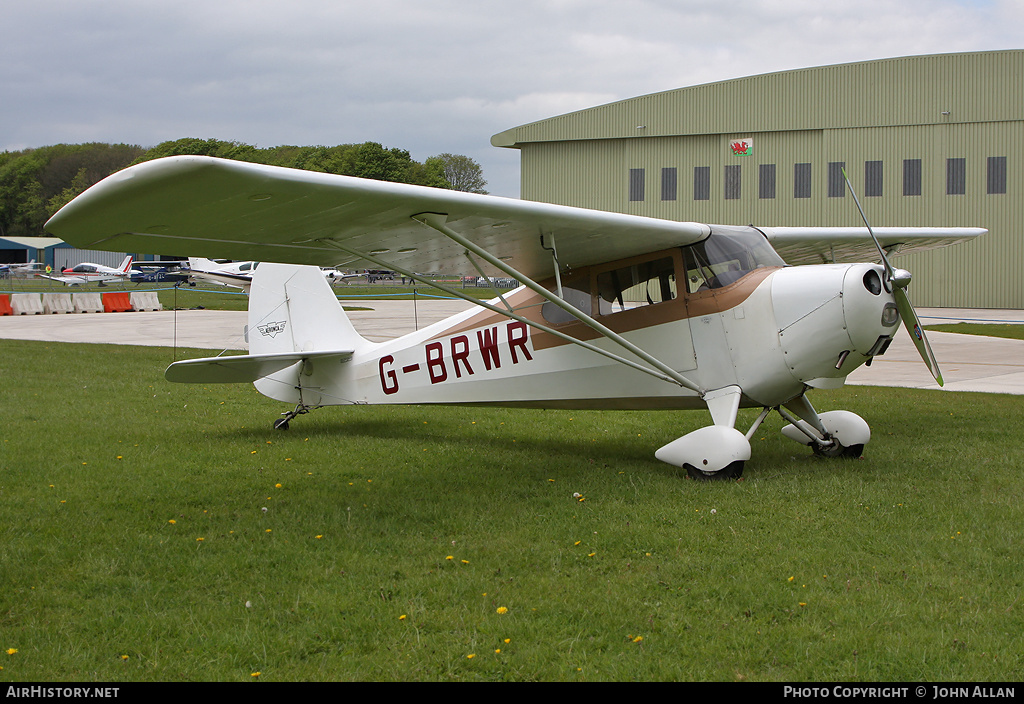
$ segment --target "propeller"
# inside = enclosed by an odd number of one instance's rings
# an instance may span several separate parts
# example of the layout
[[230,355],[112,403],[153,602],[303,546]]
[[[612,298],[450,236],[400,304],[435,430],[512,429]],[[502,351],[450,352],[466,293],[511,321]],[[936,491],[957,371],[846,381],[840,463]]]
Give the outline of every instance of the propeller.
[[844,168],[842,174],[853,197],[858,210],[878,251],[886,275],[885,288],[893,293],[896,305],[905,327],[928,369],[939,385],[943,387],[943,381],[938,364],[920,321],[911,303],[906,290],[912,278],[910,272],[892,267],[885,252],[874,233]]

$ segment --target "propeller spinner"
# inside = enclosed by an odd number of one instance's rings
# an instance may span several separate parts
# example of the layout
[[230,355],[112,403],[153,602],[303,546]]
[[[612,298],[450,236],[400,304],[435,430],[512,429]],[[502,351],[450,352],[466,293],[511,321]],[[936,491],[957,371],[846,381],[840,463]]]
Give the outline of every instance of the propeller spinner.
[[885,288],[891,291],[904,325],[928,369],[939,385],[944,385],[938,364],[919,319],[911,303],[906,290],[912,278],[910,272],[892,267],[885,252],[874,233],[844,168],[842,173],[859,212],[878,251],[886,275]]

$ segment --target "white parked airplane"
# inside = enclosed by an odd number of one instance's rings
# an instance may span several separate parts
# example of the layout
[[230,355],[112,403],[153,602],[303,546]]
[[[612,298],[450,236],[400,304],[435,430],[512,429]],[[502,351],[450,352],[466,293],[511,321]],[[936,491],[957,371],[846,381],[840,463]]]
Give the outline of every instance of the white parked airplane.
[[[252,282],[253,274],[261,262],[255,261],[245,261],[221,263],[205,258],[198,258],[188,257],[188,273],[192,279],[210,282],[243,289],[248,292]],[[332,281],[356,277],[361,275],[343,273],[331,268],[322,268],[322,273],[325,278]]]
[[134,275],[141,274],[140,271],[132,269],[133,255],[127,255],[118,268],[86,262],[81,263],[63,270],[60,275],[43,274],[37,273],[39,277],[62,282],[69,286],[91,283],[98,283],[102,285],[108,281],[124,281]]
[[[850,372],[887,350],[901,317],[940,384],[939,370],[905,291],[911,275],[891,267],[884,251],[925,249],[972,239],[986,230],[970,228],[922,228],[736,227],[672,221],[198,157],[174,157],[144,163],[114,175],[79,196],[48,221],[46,230],[82,247],[103,243],[149,252],[187,249],[210,255],[357,268],[385,268],[417,280],[418,274],[476,269],[481,276],[513,276],[523,287],[430,327],[385,343],[368,342],[357,334],[317,268],[264,263],[255,274],[249,306],[250,354],[183,361],[168,367],[167,379],[182,382],[253,382],[264,395],[296,406],[274,424],[283,428],[298,415],[322,406],[352,404],[473,404],[555,408],[708,409],[713,423],[661,447],[655,455],[697,477],[738,477],[751,453],[749,438],[772,410],[792,423],[782,431],[825,456],[859,456],[871,433],[865,420],[843,409],[818,414],[807,397],[809,389],[841,387]],[[749,431],[735,429],[739,407],[764,409]],[[883,263],[821,263],[839,258],[880,258]],[[456,288],[441,287],[453,296],[467,297]]]
[[31,276],[35,274],[37,269],[41,268],[45,265],[37,262],[33,259],[26,263],[18,263],[0,264],[0,276]]
[[189,257],[187,273],[194,280],[204,281],[243,289],[248,292],[252,279],[253,273],[258,266],[260,262],[248,261],[221,263],[205,258],[199,258]]

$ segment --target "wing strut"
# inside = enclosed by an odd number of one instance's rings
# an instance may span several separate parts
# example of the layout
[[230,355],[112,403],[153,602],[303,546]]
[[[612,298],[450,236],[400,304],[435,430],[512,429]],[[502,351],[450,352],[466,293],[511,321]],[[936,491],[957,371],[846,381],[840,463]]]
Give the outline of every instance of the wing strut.
[[[391,269],[411,279],[438,289],[451,295],[542,331],[610,359],[669,383],[679,383],[676,379],[643,365],[615,354],[584,341],[572,337],[562,332],[528,319],[513,312],[511,308],[507,310],[498,307],[415,273],[404,269],[377,257],[352,249],[332,240],[324,239],[319,242],[366,261],[372,262],[383,268]],[[685,387],[702,394],[701,389],[684,384]]]
[[[559,307],[605,337],[616,343],[659,371],[677,384],[703,395],[703,390],[696,384],[680,374],[675,370],[573,306],[558,296],[516,270],[488,252],[452,230],[445,225],[446,215],[425,212],[412,218],[439,232],[506,274],[516,279],[548,301]],[[580,342],[574,338],[563,336],[576,343]],[[538,327],[534,322],[529,324]]]

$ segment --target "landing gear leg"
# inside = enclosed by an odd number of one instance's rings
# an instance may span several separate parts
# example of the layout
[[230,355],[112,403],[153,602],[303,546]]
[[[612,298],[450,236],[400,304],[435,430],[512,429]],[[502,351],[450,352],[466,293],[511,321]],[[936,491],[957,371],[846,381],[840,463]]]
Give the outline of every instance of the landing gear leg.
[[313,408],[300,403],[296,405],[294,410],[280,414],[284,417],[275,420],[273,423],[273,428],[277,430],[288,430],[290,421],[296,417],[303,414],[309,413]]
[[[857,415],[847,411],[834,411],[818,414],[814,410],[804,395],[776,409],[791,425],[784,427],[781,433],[789,438],[811,447],[815,455],[825,457],[859,458],[862,454],[865,445],[870,439],[870,430],[866,422]],[[797,413],[800,418],[793,417],[787,410]]]

